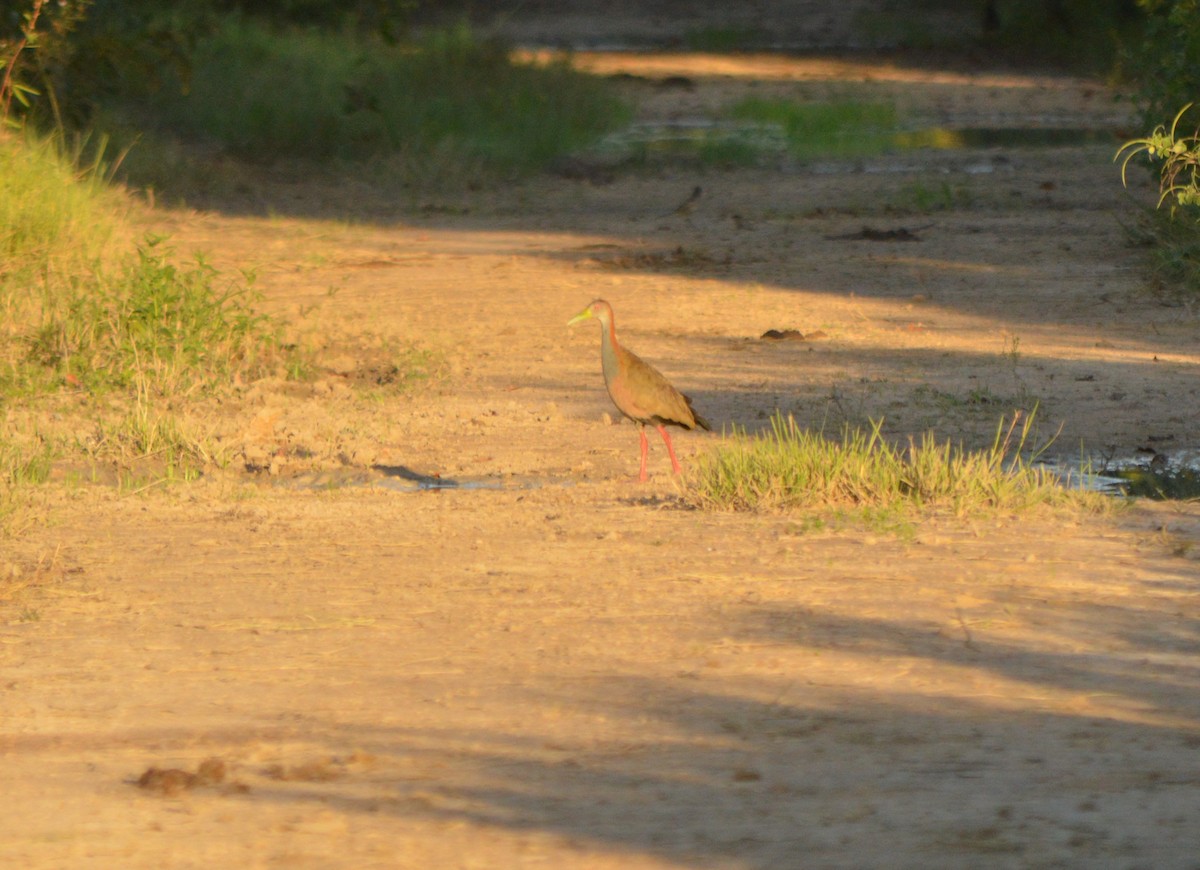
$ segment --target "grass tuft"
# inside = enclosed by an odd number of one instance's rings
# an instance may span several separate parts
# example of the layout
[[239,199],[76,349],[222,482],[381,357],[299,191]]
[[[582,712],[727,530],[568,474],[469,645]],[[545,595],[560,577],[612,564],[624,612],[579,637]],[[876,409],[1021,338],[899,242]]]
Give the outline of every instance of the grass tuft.
[[1014,415],[1010,422],[1001,422],[991,449],[973,452],[937,440],[930,433],[902,448],[891,445],[882,435],[880,423],[873,423],[869,431],[847,427],[838,440],[801,428],[792,417],[776,413],[769,432],[756,437],[735,433],[713,452],[699,458],[685,482],[688,499],[698,507],[715,510],[857,512],[864,517],[911,509],[949,511],[958,517],[988,510],[1009,511],[1062,501],[1071,495],[1051,473],[1023,457],[1030,437],[1033,416]]

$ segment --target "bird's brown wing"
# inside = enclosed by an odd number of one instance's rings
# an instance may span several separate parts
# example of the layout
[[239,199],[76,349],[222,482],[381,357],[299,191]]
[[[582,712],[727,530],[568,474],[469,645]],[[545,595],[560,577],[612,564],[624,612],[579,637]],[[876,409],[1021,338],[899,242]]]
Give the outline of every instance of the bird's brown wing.
[[619,410],[627,416],[641,423],[662,423],[678,425],[690,429],[698,426],[708,429],[707,423],[696,416],[688,399],[674,388],[658,370],[632,353],[621,348],[620,373],[609,385],[610,393]]

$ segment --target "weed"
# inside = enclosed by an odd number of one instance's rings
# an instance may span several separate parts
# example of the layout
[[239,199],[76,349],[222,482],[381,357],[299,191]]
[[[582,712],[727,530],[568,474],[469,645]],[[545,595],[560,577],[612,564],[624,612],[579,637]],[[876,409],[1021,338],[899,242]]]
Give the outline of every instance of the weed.
[[1134,224],[1126,227],[1126,232],[1131,244],[1146,249],[1149,272],[1149,288],[1164,297],[1176,297],[1192,302],[1200,293],[1200,230],[1196,224],[1176,220],[1166,212],[1148,211]]
[[1144,153],[1159,175],[1159,207],[1170,201],[1170,210],[1149,215],[1131,235],[1152,249],[1151,270],[1155,288],[1166,290],[1176,288],[1193,293],[1200,291],[1200,130],[1189,136],[1178,134],[1179,123],[1192,104],[1188,104],[1178,112],[1169,128],[1160,125],[1147,137],[1126,142],[1113,158],[1121,161],[1122,184],[1127,184],[1127,167],[1134,158]]
[[437,379],[445,369],[445,361],[442,355],[413,344],[393,345],[387,343],[352,373],[350,381],[367,398],[381,401],[396,395],[411,393],[421,386]]
[[1021,357],[1020,346],[1020,338],[1014,334],[1007,334],[1005,340],[1005,348],[1002,354],[1015,374],[1016,370],[1020,362]]

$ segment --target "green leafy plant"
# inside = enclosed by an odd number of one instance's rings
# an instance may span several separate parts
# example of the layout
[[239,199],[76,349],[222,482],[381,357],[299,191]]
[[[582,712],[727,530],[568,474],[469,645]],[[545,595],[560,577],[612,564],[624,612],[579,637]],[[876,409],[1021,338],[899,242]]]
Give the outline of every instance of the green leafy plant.
[[1178,129],[1180,121],[1193,104],[1189,103],[1176,114],[1169,128],[1161,124],[1146,138],[1132,140],[1123,144],[1114,157],[1114,161],[1124,156],[1121,166],[1122,183],[1127,185],[1127,166],[1139,154],[1146,154],[1152,163],[1160,164],[1160,197],[1158,203],[1159,207],[1169,198],[1173,198],[1178,206],[1186,208],[1200,205],[1200,177],[1197,172],[1200,165],[1200,129],[1189,136],[1180,135]]
[[52,4],[44,0],[31,0],[21,19],[18,33],[14,38],[0,39],[0,61],[5,67],[0,81],[0,120],[10,125],[14,124],[12,103],[14,98],[24,113],[34,107],[34,98],[44,95],[47,99],[53,121],[61,128],[63,115],[54,84],[54,70],[66,64],[74,48],[70,36],[84,18],[92,0],[60,0]]
[[[1160,125],[1147,137],[1126,142],[1113,158],[1121,161],[1122,183],[1128,185],[1127,168],[1134,158],[1144,155],[1151,170],[1157,170],[1160,194],[1155,211],[1142,219],[1129,233],[1132,239],[1148,248],[1153,287],[1170,295],[1181,291],[1200,293],[1200,130],[1188,135],[1180,135],[1179,123],[1191,107],[1190,103],[1176,114],[1170,126]],[[1163,211],[1162,206],[1169,202],[1171,207]]]

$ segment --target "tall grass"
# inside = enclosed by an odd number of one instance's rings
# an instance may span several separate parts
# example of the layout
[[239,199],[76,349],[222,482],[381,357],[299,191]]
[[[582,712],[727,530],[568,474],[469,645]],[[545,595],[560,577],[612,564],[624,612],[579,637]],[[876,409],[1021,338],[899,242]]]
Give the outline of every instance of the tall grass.
[[904,447],[893,446],[883,436],[878,422],[869,431],[847,428],[837,440],[801,428],[793,418],[775,414],[770,431],[755,438],[736,433],[713,452],[700,457],[685,481],[688,498],[699,507],[723,510],[770,511],[810,510],[827,511],[934,509],[961,515],[987,510],[1015,510],[1064,499],[1068,495],[1051,474],[1022,457],[1031,435],[1032,416],[1000,423],[992,448],[975,452],[937,441],[930,433]]
[[31,300],[30,281],[56,280],[99,258],[117,233],[123,204],[121,198],[106,187],[98,158],[84,168],[79,166],[80,149],[67,147],[62,136],[40,137],[28,132],[0,129],[0,305],[6,324],[11,325]]
[[230,19],[198,46],[186,92],[182,98],[165,88],[153,108],[156,118],[187,134],[214,140],[245,158],[265,160],[283,157],[358,159],[392,152],[443,153],[448,149],[503,170],[535,169],[555,156],[583,146],[628,117],[629,112],[603,80],[573,71],[566,62],[538,65],[513,63],[503,48],[477,39],[465,28],[437,32],[414,44],[396,46],[346,33],[293,30],[278,32],[258,23]]

